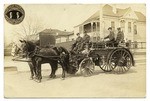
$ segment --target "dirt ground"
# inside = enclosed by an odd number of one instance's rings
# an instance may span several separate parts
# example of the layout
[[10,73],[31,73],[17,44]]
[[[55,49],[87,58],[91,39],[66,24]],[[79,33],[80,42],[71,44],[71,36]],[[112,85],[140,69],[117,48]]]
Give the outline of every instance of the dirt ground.
[[[65,80],[60,79],[61,75],[61,69],[59,68],[56,73],[57,77],[55,79],[51,79],[47,76],[50,74],[50,69],[43,69],[42,73],[43,77],[42,82],[38,83],[33,80],[29,80],[30,75],[29,71],[20,72],[14,71],[10,71],[4,72],[4,96],[7,98],[19,98],[17,97],[26,98],[24,97],[33,98],[31,97],[45,98],[64,97],[62,98],[71,97],[93,97],[91,98],[100,97],[145,97],[146,93],[146,88],[145,82],[146,84],[146,77],[145,79],[146,73],[146,66],[145,59],[143,60],[138,60],[137,58],[136,62],[136,66],[131,68],[127,73],[123,74],[116,74],[106,73],[102,71],[99,67],[95,67],[95,71],[93,75],[89,77],[84,77],[80,74],[80,70],[76,75],[71,75],[67,74]],[[41,68],[45,68],[44,66]]]

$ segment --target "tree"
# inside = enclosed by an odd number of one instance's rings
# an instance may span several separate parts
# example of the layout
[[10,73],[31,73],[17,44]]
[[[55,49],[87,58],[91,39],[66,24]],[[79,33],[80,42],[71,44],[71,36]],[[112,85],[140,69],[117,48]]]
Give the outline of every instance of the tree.
[[26,39],[27,40],[31,38],[30,36],[36,35],[35,36],[39,33],[39,32],[43,30],[43,24],[42,23],[37,17],[35,18],[31,17],[33,18],[29,17],[28,18],[27,17],[23,23],[22,21],[22,24],[17,28],[19,29],[15,29],[14,33],[16,34],[14,35],[23,39]]

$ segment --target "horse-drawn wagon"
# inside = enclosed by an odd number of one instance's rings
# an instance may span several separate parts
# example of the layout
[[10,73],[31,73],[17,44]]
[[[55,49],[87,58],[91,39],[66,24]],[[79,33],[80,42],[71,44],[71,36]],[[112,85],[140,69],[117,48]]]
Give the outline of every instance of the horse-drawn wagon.
[[[88,54],[86,54],[85,58],[79,58],[82,57],[82,54],[78,54],[75,56],[77,61],[80,62],[76,66],[76,68],[80,68],[81,72],[84,76],[88,76],[92,74],[94,71],[95,65],[100,67],[104,72],[111,72],[120,74],[122,73],[126,73],[130,68],[130,67],[134,66],[134,59],[132,54],[128,48],[127,47],[119,46],[120,45],[116,46],[112,44],[116,44],[115,43],[111,43],[112,45],[110,46],[105,45],[108,44],[105,42],[90,42],[89,45],[90,49]],[[69,64],[75,65],[75,61]]]
[[38,50],[37,49],[37,45],[31,42],[24,41],[22,47],[23,52],[27,53],[31,61],[30,62],[31,66],[30,64],[31,74],[32,79],[34,75],[36,76],[39,81],[40,82],[42,78],[41,73],[41,64],[44,63],[49,63],[51,66],[51,72],[50,77],[52,78],[56,77],[55,73],[57,69],[57,64],[59,63],[62,67],[63,71],[62,74],[62,78],[65,78],[65,70],[67,73],[74,74],[79,70],[84,76],[89,76],[93,74],[94,73],[95,65],[98,66],[105,72],[123,73],[127,72],[130,68],[132,66],[134,66],[134,59],[132,54],[128,48],[120,46],[110,45],[112,46],[107,46],[105,42],[90,42],[88,45],[88,53],[84,54],[85,53],[80,52],[76,54],[72,54],[72,52],[68,50],[63,47],[56,47],[55,44],[55,40],[56,42],[55,36],[47,34],[40,34],[39,40],[40,44]]

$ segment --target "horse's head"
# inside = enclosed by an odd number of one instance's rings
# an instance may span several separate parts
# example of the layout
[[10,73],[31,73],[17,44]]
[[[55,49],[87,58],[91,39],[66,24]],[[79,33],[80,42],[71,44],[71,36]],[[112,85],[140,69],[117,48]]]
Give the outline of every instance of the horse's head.
[[18,40],[21,42],[20,49],[22,53],[23,56],[27,56],[28,55],[35,50],[36,46],[35,43],[34,43],[30,41],[22,40]]
[[20,48],[22,52],[23,53],[27,53],[28,51],[28,46],[29,48],[27,41],[23,40],[19,40],[21,43]]
[[[56,49],[59,54],[60,55],[65,67],[66,67],[66,71],[71,74],[75,74],[77,69],[77,67],[76,69],[77,64],[75,64],[76,61],[77,63],[76,59],[75,61],[72,59],[71,59],[70,52],[68,52],[66,48],[62,47],[57,47],[57,49]],[[74,62],[73,64],[75,65],[72,65],[72,62],[73,62]],[[72,60],[73,60],[73,61],[69,61]]]

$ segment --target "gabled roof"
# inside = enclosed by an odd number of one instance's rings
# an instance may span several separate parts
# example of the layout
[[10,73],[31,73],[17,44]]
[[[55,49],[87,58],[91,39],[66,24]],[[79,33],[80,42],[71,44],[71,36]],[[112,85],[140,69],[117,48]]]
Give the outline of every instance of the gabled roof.
[[139,21],[146,21],[146,17],[140,12],[135,11],[135,13],[137,16]]
[[[116,8],[116,13],[113,12],[113,7],[107,4],[103,7],[103,15],[106,16],[120,17],[122,17],[127,11],[131,9],[130,7],[124,9]],[[98,20],[99,18],[99,16],[100,10],[99,10],[96,12],[85,21],[81,24],[83,24],[87,22],[89,22],[93,20]],[[139,21],[146,21],[146,17],[140,12],[135,11],[135,13],[137,16]]]
[[130,7],[125,9],[116,8],[116,13],[113,12],[113,7],[107,4],[103,7],[103,15],[113,16],[120,17],[124,15],[129,9],[132,9]]

